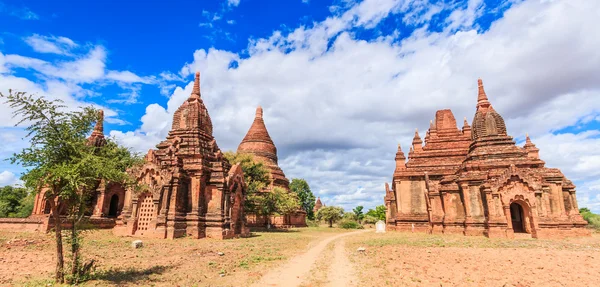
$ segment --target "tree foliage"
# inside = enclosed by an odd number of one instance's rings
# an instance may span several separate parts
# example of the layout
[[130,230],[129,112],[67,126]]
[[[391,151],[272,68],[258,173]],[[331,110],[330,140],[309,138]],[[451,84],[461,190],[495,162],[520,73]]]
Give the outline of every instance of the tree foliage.
[[334,222],[336,222],[342,218],[344,214],[344,210],[342,207],[330,206],[325,206],[327,207],[323,207],[317,211],[316,217],[319,221],[320,220],[328,222],[330,228],[331,227],[332,227]]
[[20,187],[5,186],[5,187],[0,188],[0,217],[18,218],[22,218],[26,217],[30,215],[33,208],[34,200],[35,195],[27,191],[27,189]]
[[343,215],[343,219],[346,220],[357,221],[357,217],[355,213],[351,212],[345,212]]
[[26,170],[21,177],[26,187],[36,192],[44,191],[45,198],[50,205],[51,213],[54,219],[57,254],[57,261],[55,277],[57,282],[64,283],[64,264],[62,240],[62,226],[59,209],[61,205],[68,213],[68,219],[72,225],[70,237],[72,260],[71,274],[73,283],[77,283],[78,277],[81,272],[79,248],[79,225],[88,207],[87,203],[99,182],[131,183],[131,179],[126,172],[127,168],[141,161],[140,157],[131,154],[129,150],[108,139],[106,145],[99,147],[88,144],[87,137],[91,132],[94,123],[100,119],[98,111],[91,107],[86,107],[75,110],[68,110],[60,100],[48,100],[42,97],[35,97],[22,92],[9,91],[9,95],[0,95],[13,110],[13,115],[19,119],[17,125],[26,124],[27,137],[31,144],[10,158],[11,163],[23,166]]
[[315,197],[306,181],[307,180],[294,178],[290,184],[290,191],[291,191],[297,194],[301,207],[307,214],[308,219],[314,220],[314,211],[313,211],[315,203]]
[[600,215],[596,214],[595,214],[589,210],[590,209],[583,207],[585,208],[580,208],[579,211],[582,216],[588,223],[590,227],[595,229],[600,230]]
[[373,209],[369,209],[366,214],[378,220],[386,220],[386,208],[384,205],[380,205]]
[[224,157],[232,164],[240,164],[244,173],[244,180],[248,187],[247,189],[247,193],[250,194],[263,191],[270,183],[271,181],[269,174],[269,169],[261,162],[256,160],[252,154],[244,153],[238,153],[230,151],[224,153]]
[[244,178],[248,188],[245,203],[245,212],[269,217],[274,214],[287,215],[296,211],[300,208],[300,203],[297,194],[278,187],[276,187],[267,192],[267,187],[271,184],[270,171],[262,162],[256,160],[252,154],[242,153],[236,153],[229,151],[224,154],[230,163],[235,164],[240,164],[244,173]]
[[288,192],[284,189],[279,187],[275,187],[269,192],[265,192],[260,194],[256,200],[259,202],[258,206],[259,214],[269,216],[275,214],[284,215],[288,215],[298,210],[299,208],[299,201],[295,193]]
[[358,206],[352,210],[356,216],[356,218],[360,224],[364,217],[363,211],[364,207],[362,206]]

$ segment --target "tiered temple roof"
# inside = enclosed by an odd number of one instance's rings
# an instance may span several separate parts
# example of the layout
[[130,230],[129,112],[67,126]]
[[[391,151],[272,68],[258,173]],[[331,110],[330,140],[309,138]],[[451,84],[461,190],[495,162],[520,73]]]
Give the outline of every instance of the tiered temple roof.
[[263,109],[259,105],[256,110],[255,118],[251,126],[246,135],[238,147],[237,152],[240,153],[248,153],[253,155],[258,160],[262,162],[269,168],[273,182],[273,186],[289,189],[289,182],[284,173],[278,165],[277,149],[272,140],[265,125],[263,118]]
[[404,163],[405,157],[399,144],[396,156],[396,170],[393,177],[405,177],[417,175],[422,175],[426,170],[431,176],[452,174],[460,165],[467,153],[471,138],[470,132],[471,128],[466,123],[463,127],[462,131],[458,129],[454,116],[450,110],[440,110],[436,112],[435,121],[430,122],[430,127],[427,133],[424,147],[417,130],[415,133],[407,163]]

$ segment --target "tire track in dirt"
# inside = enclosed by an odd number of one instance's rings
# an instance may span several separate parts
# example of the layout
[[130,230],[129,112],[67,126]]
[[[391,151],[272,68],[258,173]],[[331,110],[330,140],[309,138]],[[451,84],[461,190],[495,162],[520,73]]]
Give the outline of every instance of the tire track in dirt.
[[[373,231],[371,230],[363,230],[336,235],[323,240],[303,254],[296,256],[278,268],[271,270],[267,273],[256,283],[251,286],[299,286],[307,276],[312,266],[329,243],[340,238],[364,232]],[[340,277],[346,276],[343,274],[353,274],[351,264],[344,252],[344,244],[340,245],[336,244],[334,255],[335,253],[334,265],[329,275],[331,279],[336,280]],[[333,270],[341,270],[342,274],[334,273]],[[332,286],[346,286],[344,285],[329,285]],[[345,278],[339,278],[341,280],[346,280]],[[356,280],[351,281],[356,283]],[[353,277],[349,277],[351,280]]]

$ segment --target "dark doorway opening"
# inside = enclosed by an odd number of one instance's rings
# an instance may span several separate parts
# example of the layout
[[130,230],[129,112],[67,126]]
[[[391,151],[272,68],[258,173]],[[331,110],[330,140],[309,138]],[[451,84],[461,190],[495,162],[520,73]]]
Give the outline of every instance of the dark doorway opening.
[[525,233],[526,231],[524,224],[525,224],[524,214],[523,209],[521,205],[517,203],[512,203],[510,206],[511,219],[514,233]]
[[109,211],[108,216],[111,217],[116,217],[118,214],[118,210],[119,200],[118,195],[115,194],[111,196]]

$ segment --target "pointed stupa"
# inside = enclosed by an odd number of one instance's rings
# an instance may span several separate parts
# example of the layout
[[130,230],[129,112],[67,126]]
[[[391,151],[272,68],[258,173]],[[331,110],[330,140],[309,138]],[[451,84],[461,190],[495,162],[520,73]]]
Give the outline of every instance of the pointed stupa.
[[204,134],[209,138],[212,138],[212,134],[213,130],[212,121],[209,115],[206,107],[201,99],[200,92],[200,74],[198,71],[195,75],[193,88],[189,98],[178,108],[174,114],[173,119],[171,132],[179,133],[200,132]]
[[417,130],[416,128],[414,137],[412,143],[412,144],[414,151],[417,151],[422,150],[422,144],[423,142],[420,136],[419,137],[418,128]]
[[395,159],[396,163],[396,170],[405,169],[406,167],[406,162],[405,164],[406,158],[404,152],[403,152],[400,144],[398,144],[398,147]]
[[491,104],[490,103],[485,92],[482,80],[480,77],[478,80],[478,94],[477,107],[479,108],[480,106],[485,107],[489,106]]
[[254,155],[255,159],[262,161],[270,169],[273,180],[273,185],[288,188],[289,182],[285,177],[285,175],[278,165],[277,149],[270,136],[265,125],[263,117],[263,110],[261,106],[258,106],[256,110],[255,117],[253,122],[245,137],[239,145],[237,151],[239,153],[249,153]]
[[528,134],[526,134],[526,142],[524,146],[523,147],[527,153],[528,155],[528,157],[539,159],[539,150],[532,142]]
[[104,135],[103,132],[103,128],[104,114],[103,110],[99,110],[98,113],[98,118],[96,122],[93,130],[92,133],[88,139],[88,144],[91,145],[98,147],[102,146],[106,144],[106,140]]
[[316,212],[324,206],[321,201],[320,198],[321,197],[318,197],[314,206],[313,211],[314,212]]
[[201,99],[200,86],[200,72],[196,72],[194,82],[193,89],[191,94],[188,100],[199,100]]
[[478,78],[478,94],[475,117],[472,123],[472,135],[473,141],[483,137],[492,136],[507,136],[506,126],[504,120],[499,113],[496,112],[489,101],[484,89],[482,80]]
[[463,125],[462,129],[462,133],[467,136],[471,137],[471,131],[472,131],[471,127],[468,122],[466,117],[464,117]]

